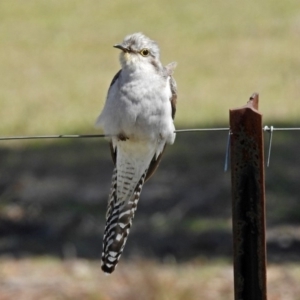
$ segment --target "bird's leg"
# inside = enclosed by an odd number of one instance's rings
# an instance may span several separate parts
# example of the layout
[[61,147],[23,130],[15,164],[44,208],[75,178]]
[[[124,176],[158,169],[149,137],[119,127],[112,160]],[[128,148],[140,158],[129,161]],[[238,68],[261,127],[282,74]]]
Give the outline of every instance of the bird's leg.
[[119,141],[127,141],[125,140],[130,139],[123,133],[119,133],[118,136],[117,135]]

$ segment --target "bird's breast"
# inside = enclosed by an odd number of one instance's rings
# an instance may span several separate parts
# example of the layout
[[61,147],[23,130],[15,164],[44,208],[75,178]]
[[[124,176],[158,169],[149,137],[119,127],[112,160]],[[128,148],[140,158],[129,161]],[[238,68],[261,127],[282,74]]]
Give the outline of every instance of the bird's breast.
[[150,77],[146,80],[142,79],[133,80],[124,84],[120,89],[120,120],[122,120],[121,125],[124,132],[131,136],[140,137],[160,135],[162,127],[166,127],[165,123],[173,123],[171,116],[170,91],[166,81],[159,80]]

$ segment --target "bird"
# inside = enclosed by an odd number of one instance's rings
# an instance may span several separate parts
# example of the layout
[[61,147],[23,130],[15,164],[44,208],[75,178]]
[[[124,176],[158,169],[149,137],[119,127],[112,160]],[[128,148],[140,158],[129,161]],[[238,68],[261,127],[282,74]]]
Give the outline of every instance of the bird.
[[126,36],[122,43],[112,46],[120,50],[120,60],[121,68],[113,78],[109,88],[104,106],[96,121],[96,127],[101,128],[109,140],[110,150],[114,166],[106,216],[106,222],[103,239],[101,267],[106,274],[110,274],[115,270],[126,243],[144,183],[151,177],[157,168],[167,144],[173,144],[176,137],[174,121],[177,99],[177,86],[173,76],[177,62],[172,62],[164,67],[160,61],[160,50],[157,43],[146,36],[142,33],[138,32]]

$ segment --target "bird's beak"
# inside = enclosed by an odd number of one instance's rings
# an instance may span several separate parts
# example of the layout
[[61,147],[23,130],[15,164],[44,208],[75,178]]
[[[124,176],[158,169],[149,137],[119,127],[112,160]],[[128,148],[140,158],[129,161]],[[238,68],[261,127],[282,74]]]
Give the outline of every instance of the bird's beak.
[[125,52],[129,52],[128,48],[125,47],[120,44],[117,44],[113,46],[113,47],[121,50]]

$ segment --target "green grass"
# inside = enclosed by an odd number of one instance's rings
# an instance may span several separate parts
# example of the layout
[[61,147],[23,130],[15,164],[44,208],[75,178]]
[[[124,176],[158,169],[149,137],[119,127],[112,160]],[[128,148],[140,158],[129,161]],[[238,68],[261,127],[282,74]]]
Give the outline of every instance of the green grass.
[[102,107],[110,80],[119,68],[118,52],[112,48],[113,44],[122,40],[126,34],[141,31],[158,41],[161,48],[161,57],[164,64],[174,60],[179,63],[175,74],[179,91],[178,113],[176,117],[177,127],[199,125],[213,125],[217,123],[226,123],[228,118],[228,109],[238,107],[245,104],[252,92],[259,92],[261,101],[260,108],[266,118],[266,122],[288,122],[292,125],[299,124],[300,108],[300,66],[299,45],[300,23],[300,4],[298,0],[276,1],[213,1],[205,0],[200,2],[190,0],[183,2],[170,0],[145,2],[140,0],[125,1],[33,0],[0,1],[0,103],[1,135],[18,134],[93,132],[94,121]]
[[199,233],[207,231],[208,229],[210,230],[227,231],[231,231],[231,220],[224,219],[220,218],[213,218],[215,219],[209,218],[190,218],[185,224],[187,228],[193,232]]

